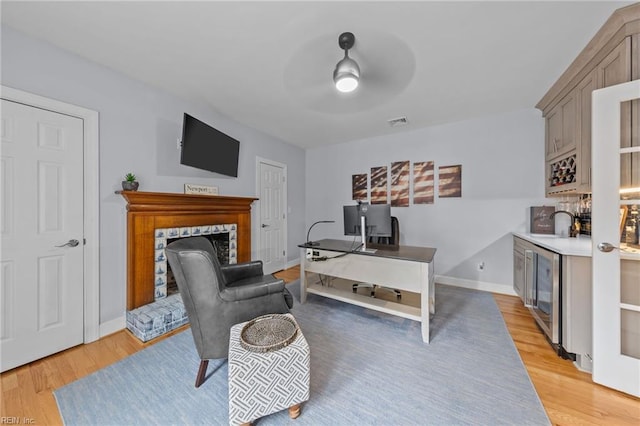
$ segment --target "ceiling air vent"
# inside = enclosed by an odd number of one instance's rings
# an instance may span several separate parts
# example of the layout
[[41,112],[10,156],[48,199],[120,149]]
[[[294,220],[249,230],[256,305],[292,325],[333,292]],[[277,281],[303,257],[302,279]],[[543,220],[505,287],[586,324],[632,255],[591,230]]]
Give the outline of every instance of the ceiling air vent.
[[408,124],[408,121],[406,117],[399,117],[397,118],[396,118],[388,120],[388,125],[389,123],[390,127],[394,127],[403,126]]

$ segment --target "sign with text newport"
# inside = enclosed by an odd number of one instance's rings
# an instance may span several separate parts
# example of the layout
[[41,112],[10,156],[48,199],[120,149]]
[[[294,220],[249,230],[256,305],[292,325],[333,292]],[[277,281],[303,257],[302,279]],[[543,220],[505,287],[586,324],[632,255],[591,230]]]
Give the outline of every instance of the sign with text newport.
[[184,187],[184,194],[207,195],[218,195],[218,186],[212,186],[192,184],[185,184]]

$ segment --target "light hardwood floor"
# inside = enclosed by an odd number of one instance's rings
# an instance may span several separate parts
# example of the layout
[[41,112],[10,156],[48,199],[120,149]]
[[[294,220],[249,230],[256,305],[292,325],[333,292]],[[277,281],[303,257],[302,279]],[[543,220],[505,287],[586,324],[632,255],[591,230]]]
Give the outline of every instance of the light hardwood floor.
[[[594,384],[590,375],[577,370],[570,361],[563,360],[554,353],[537,327],[533,319],[517,297],[494,294],[494,297],[534,385],[550,419],[554,425],[640,425],[640,399]],[[2,398],[0,409],[0,423],[8,423],[7,417],[17,417],[23,425],[26,419],[32,419],[31,424],[44,425],[57,425],[62,423],[53,394],[53,390],[107,366],[161,340],[156,338],[152,343],[142,343],[127,331],[120,331],[93,343],[76,347],[1,374],[0,379]],[[295,267],[275,274],[289,282],[296,280],[299,276],[299,268]]]

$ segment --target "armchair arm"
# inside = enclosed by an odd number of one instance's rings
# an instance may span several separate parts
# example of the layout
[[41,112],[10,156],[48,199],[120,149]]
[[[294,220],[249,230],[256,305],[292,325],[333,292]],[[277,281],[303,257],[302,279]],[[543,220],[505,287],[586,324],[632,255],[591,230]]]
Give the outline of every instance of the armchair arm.
[[259,260],[235,264],[229,264],[221,265],[220,270],[227,284],[232,284],[237,281],[251,277],[262,276],[263,274],[263,263]]
[[278,279],[271,275],[262,275],[258,277],[251,277],[234,282],[224,288],[220,293],[220,297],[225,301],[240,301],[265,296],[276,293],[284,293],[285,287],[284,280]]

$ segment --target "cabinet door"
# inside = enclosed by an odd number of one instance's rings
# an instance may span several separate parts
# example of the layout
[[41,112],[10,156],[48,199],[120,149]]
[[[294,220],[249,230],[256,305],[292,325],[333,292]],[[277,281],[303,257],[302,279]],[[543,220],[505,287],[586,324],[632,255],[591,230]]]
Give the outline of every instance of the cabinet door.
[[576,147],[576,133],[577,128],[576,121],[576,90],[574,89],[553,108],[546,117],[546,158],[550,159],[566,153],[570,151]]
[[562,326],[563,330],[562,339],[562,345],[566,352],[577,354],[576,363],[582,370],[591,371],[592,347],[592,265],[591,257],[571,256],[562,256]]
[[591,121],[592,91],[598,88],[597,71],[592,71],[577,85],[578,115],[578,122],[579,122],[577,142],[577,162],[578,162],[576,175],[577,191],[583,193],[591,191]]

